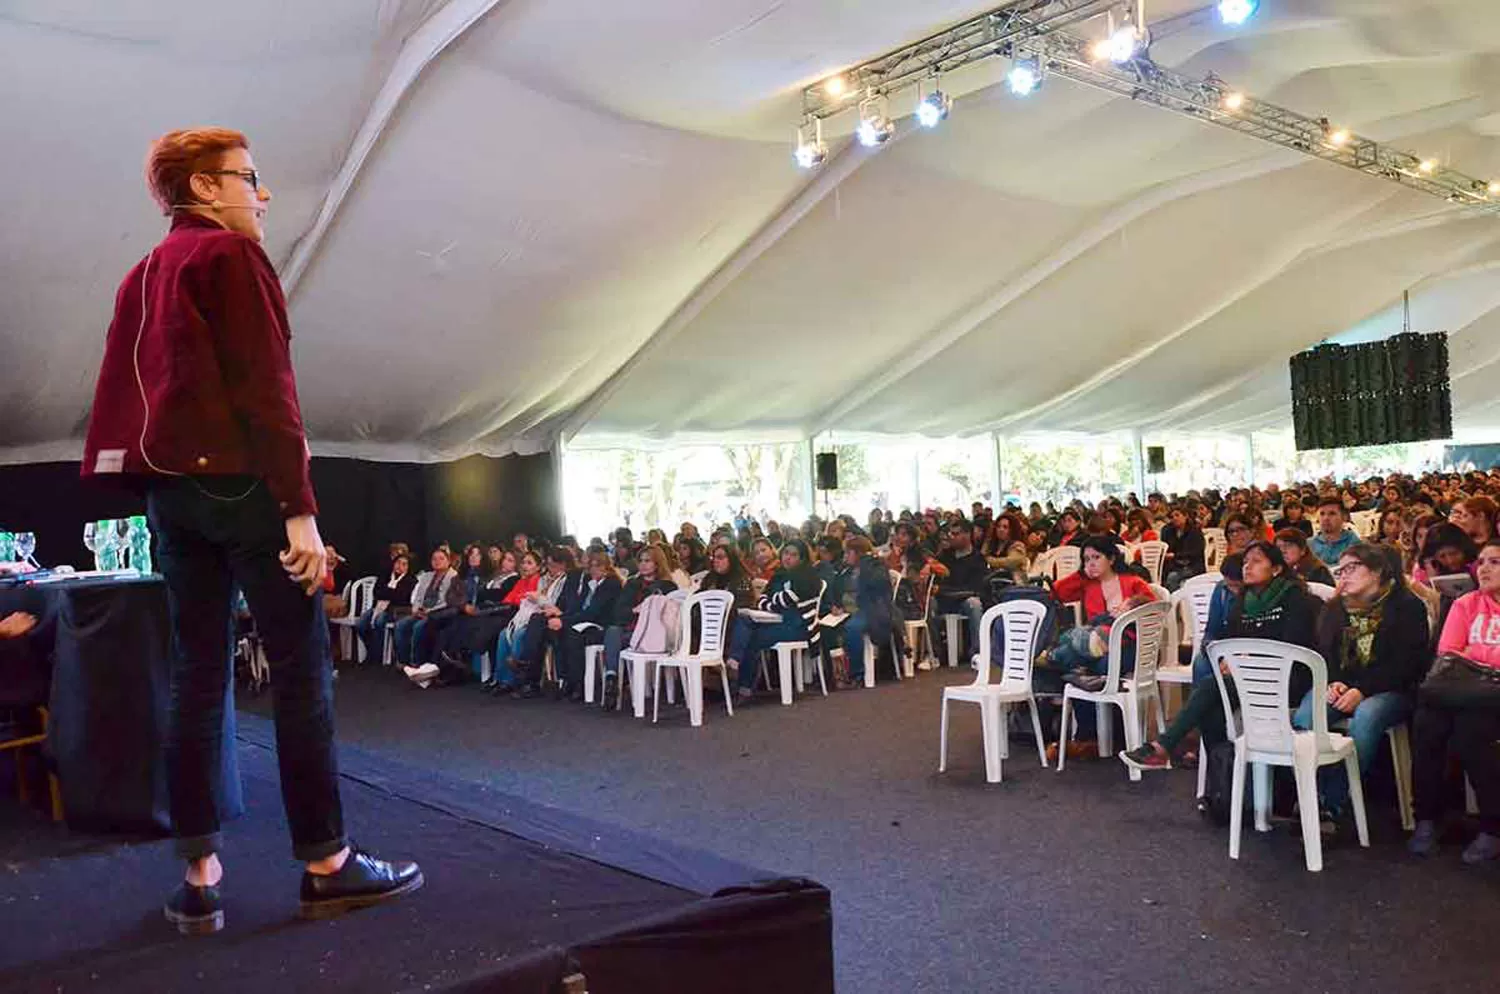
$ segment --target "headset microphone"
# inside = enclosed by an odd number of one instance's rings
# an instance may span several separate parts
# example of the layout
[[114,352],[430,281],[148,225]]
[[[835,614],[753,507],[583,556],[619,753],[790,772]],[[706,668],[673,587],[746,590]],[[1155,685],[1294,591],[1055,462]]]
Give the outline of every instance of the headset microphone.
[[170,210],[205,208],[216,210],[223,210],[240,209],[258,211],[266,210],[263,204],[246,205],[226,204],[218,200],[207,203],[186,203],[169,205]]

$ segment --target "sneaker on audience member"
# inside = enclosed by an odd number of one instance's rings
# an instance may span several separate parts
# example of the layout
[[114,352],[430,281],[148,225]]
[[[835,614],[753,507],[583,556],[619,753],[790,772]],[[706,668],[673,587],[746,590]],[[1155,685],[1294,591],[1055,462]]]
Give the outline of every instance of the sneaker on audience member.
[[1438,837],[1437,823],[1431,820],[1421,820],[1416,823],[1414,830],[1407,843],[1407,852],[1417,856],[1427,856],[1432,854],[1437,847]]
[[1463,862],[1470,865],[1477,865],[1500,858],[1500,837],[1486,832],[1481,832],[1475,838],[1465,849],[1462,855]]
[[412,675],[415,679],[429,681],[435,678],[440,674],[441,670],[437,664],[431,663],[427,663],[414,668]]
[[1172,760],[1170,754],[1164,749],[1152,743],[1147,743],[1133,750],[1120,752],[1119,757],[1125,765],[1131,769],[1141,771],[1168,770],[1172,769]]

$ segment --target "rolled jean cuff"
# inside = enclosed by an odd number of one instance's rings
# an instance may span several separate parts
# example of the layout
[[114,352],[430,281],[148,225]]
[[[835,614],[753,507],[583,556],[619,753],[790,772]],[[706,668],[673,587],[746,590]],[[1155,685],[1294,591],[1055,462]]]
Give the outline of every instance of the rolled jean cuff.
[[175,848],[178,855],[182,858],[188,860],[197,860],[206,858],[222,850],[222,834],[217,832],[204,835],[185,837],[178,837],[175,841]]
[[310,844],[295,844],[293,848],[294,858],[300,861],[307,862],[325,859],[339,852],[348,846],[348,841],[341,836],[333,840]]

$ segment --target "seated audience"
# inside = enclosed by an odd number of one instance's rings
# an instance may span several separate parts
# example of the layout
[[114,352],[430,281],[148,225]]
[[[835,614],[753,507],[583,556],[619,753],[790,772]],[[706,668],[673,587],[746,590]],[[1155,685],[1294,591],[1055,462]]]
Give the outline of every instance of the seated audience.
[[[1426,673],[1432,657],[1426,606],[1405,585],[1397,549],[1362,543],[1344,551],[1336,568],[1338,595],[1326,604],[1319,621],[1316,646],[1328,669],[1327,700],[1315,703],[1309,690],[1293,719],[1296,728],[1311,730],[1314,706],[1327,708],[1330,724],[1348,721],[1347,735],[1354,740],[1362,775],[1367,773],[1382,745],[1387,730],[1407,720],[1413,711],[1416,688]],[[1343,766],[1325,766],[1318,770],[1321,820],[1324,836],[1334,836],[1346,825],[1349,785]]]
[[1274,521],[1272,526],[1275,532],[1279,533],[1289,528],[1298,530],[1306,537],[1310,537],[1314,529],[1311,520],[1305,515],[1302,503],[1296,498],[1288,497],[1281,505],[1281,516]]
[[1159,540],[1159,534],[1153,525],[1145,509],[1139,507],[1135,507],[1126,512],[1126,523],[1121,535],[1126,544],[1137,545],[1143,542]]
[[1376,534],[1376,541],[1391,547],[1399,552],[1403,551],[1406,538],[1406,525],[1402,509],[1398,506],[1390,506],[1380,512]]
[[844,544],[843,562],[847,571],[844,597],[828,608],[834,615],[847,614],[849,619],[831,631],[844,647],[844,669],[835,671],[835,685],[842,690],[864,685],[866,665],[875,665],[865,659],[865,637],[878,653],[890,644],[893,622],[890,573],[874,553],[870,540],[857,535]]
[[[1316,623],[1323,605],[1287,567],[1281,551],[1272,543],[1257,541],[1244,552],[1242,565],[1243,595],[1234,601],[1223,637],[1270,639],[1316,649]],[[1217,683],[1207,680],[1196,682],[1188,699],[1162,736],[1120,756],[1124,763],[1139,770],[1170,769],[1173,755],[1194,729],[1199,730],[1205,745],[1226,739],[1226,719]],[[1310,687],[1310,675],[1295,667],[1289,689],[1289,705],[1298,706]],[[1227,672],[1221,669],[1232,706],[1237,703],[1236,692]]]
[[1468,498],[1455,503],[1449,515],[1450,522],[1463,530],[1478,548],[1495,536],[1494,522],[1498,508],[1496,502],[1489,497],[1481,495]]
[[1287,528],[1278,532],[1275,537],[1276,545],[1281,551],[1289,568],[1306,583],[1319,583],[1334,587],[1334,578],[1329,569],[1311,553],[1306,536],[1299,529]]
[[365,644],[367,661],[377,663],[383,659],[386,624],[395,622],[410,612],[417,577],[410,573],[410,556],[400,553],[392,559],[390,575],[376,582],[373,605],[362,614],[356,626],[358,636]]
[[1032,559],[1027,546],[1027,538],[1031,530],[1018,513],[1008,509],[995,521],[983,551],[989,568],[1007,571],[1014,583],[1025,583]]
[[1318,521],[1318,531],[1309,539],[1309,546],[1314,555],[1327,566],[1331,567],[1337,563],[1342,553],[1359,541],[1359,537],[1346,523],[1346,510],[1344,500],[1331,494],[1320,499],[1317,509]]
[[536,608],[536,596],[541,580],[542,560],[538,552],[526,551],[518,560],[518,577],[498,603],[504,611],[505,624],[496,634],[495,641],[491,647],[491,676],[483,685],[484,689],[493,695],[500,696],[516,692],[520,687],[516,672],[509,664],[530,617]]
[[779,557],[775,547],[768,538],[757,538],[751,544],[751,565],[750,570],[753,581],[758,581],[762,584],[769,582],[779,568]]
[[1173,507],[1169,515],[1170,519],[1162,531],[1161,538],[1168,546],[1164,562],[1166,581],[1164,585],[1170,590],[1176,590],[1185,580],[1205,572],[1205,539],[1196,517],[1196,508],[1192,504]]
[[731,634],[728,657],[730,668],[738,671],[738,698],[743,701],[753,697],[762,652],[781,642],[808,642],[811,651],[816,651],[820,632],[816,624],[821,584],[811,563],[806,544],[798,538],[784,543],[781,552],[781,568],[776,571],[757,605],[759,610],[778,613],[781,617],[776,623],[756,623],[741,614],[735,619]]
[[624,584],[621,594],[616,598],[614,614],[606,629],[604,642],[605,648],[604,663],[607,689],[618,673],[620,652],[628,645],[639,618],[640,607],[647,597],[657,594],[668,594],[678,589],[671,579],[666,557],[661,547],[647,545],[638,552],[637,573]]
[[431,665],[430,672],[424,669],[422,678],[415,675],[418,668],[414,650],[424,632],[429,613],[440,609],[447,603],[457,575],[451,567],[449,551],[442,545],[432,551],[430,559],[431,569],[420,574],[413,589],[410,615],[397,621],[394,633],[396,659],[408,677],[422,685],[429,683],[438,675],[437,665]]
[[[984,557],[973,545],[971,528],[967,522],[959,520],[948,527],[949,548],[935,559],[932,570],[939,578],[936,590],[937,614],[959,614],[966,618],[969,652],[976,652],[979,644],[980,623],[985,609],[982,598],[990,568]],[[942,635],[946,638],[946,625]]]
[[[1500,744],[1500,712],[1478,697],[1468,704],[1460,693],[1444,698],[1422,689],[1412,729],[1414,808],[1417,822],[1407,848],[1414,854],[1426,856],[1436,850],[1450,792],[1448,778],[1450,752],[1457,756],[1478,800],[1480,832],[1462,854],[1465,864],[1485,863],[1500,857]],[[1437,648],[1442,666],[1467,664],[1446,659],[1450,656],[1461,657],[1470,665],[1500,670],[1500,543],[1492,539],[1481,551],[1476,572],[1479,588],[1459,598],[1449,611]]]

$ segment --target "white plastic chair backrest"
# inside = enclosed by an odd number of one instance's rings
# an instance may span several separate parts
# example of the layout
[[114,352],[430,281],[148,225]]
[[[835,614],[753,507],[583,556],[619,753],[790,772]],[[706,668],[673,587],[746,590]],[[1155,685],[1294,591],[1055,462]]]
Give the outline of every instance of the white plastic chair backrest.
[[1351,521],[1357,533],[1363,538],[1372,537],[1379,521],[1380,511],[1355,511],[1351,516]]
[[1081,568],[1081,550],[1075,546],[1062,546],[1052,550],[1051,569],[1051,575],[1054,582],[1078,572]]
[[1056,549],[1048,549],[1037,554],[1034,558],[1031,565],[1031,573],[1035,575],[1053,578],[1052,570],[1055,557]]
[[691,621],[694,610],[699,610],[699,649],[691,658],[699,660],[722,660],[727,641],[727,619],[733,603],[733,593],[722,590],[706,590],[686,596],[686,601],[682,609],[679,630],[679,644],[673,655],[679,657],[686,655],[690,645]]
[[374,605],[374,591],[377,579],[374,575],[361,578],[353,583],[348,592],[349,617],[354,618],[359,617]]
[[1195,576],[1184,582],[1175,595],[1179,603],[1188,613],[1189,631],[1192,637],[1193,656],[1195,657],[1201,647],[1208,620],[1210,608],[1214,592],[1222,578],[1221,573],[1206,573]]
[[1159,665],[1176,665],[1178,661],[1178,648],[1180,643],[1178,613],[1178,605],[1172,593],[1158,583],[1154,583],[1149,586],[1157,600],[1168,605],[1159,658]]
[[1156,541],[1145,541],[1136,546],[1141,564],[1149,573],[1153,584],[1161,584],[1165,557],[1169,547],[1166,542]]
[[933,591],[937,578],[935,574],[929,574],[928,578],[921,590],[921,595],[918,602],[922,618],[926,618],[928,613]]
[[1314,594],[1326,603],[1334,598],[1337,594],[1336,588],[1326,584],[1313,582],[1307,584],[1308,591]]
[[[1323,658],[1314,650],[1274,640],[1256,639],[1220,639],[1208,648],[1232,737],[1243,735],[1250,752],[1289,755],[1293,753],[1294,734],[1289,689],[1293,666],[1301,664],[1312,672],[1312,701],[1323,701],[1327,695],[1327,669]],[[1314,741],[1318,752],[1330,751],[1326,707],[1313,707]],[[1234,716],[1219,665],[1222,661],[1228,663],[1239,697],[1239,714]]]
[[1205,544],[1205,566],[1211,570],[1218,566],[1225,554],[1227,547],[1227,539],[1223,528],[1212,527],[1203,529]]
[[999,685],[1007,689],[1025,689],[1031,687],[1033,662],[1039,650],[1038,644],[1047,612],[1046,604],[1033,600],[1015,600],[996,605],[987,610],[981,619],[978,655],[979,667],[974,686],[990,685],[994,675],[991,662],[992,654],[992,631],[995,619],[1004,617],[1004,644]]
[[1134,628],[1136,635],[1136,658],[1134,674],[1131,678],[1137,688],[1155,686],[1157,668],[1166,631],[1167,617],[1171,607],[1168,602],[1155,601],[1127,611],[1118,617],[1111,626],[1108,648],[1108,672],[1102,692],[1115,693],[1119,692],[1125,636],[1128,630]]
[[896,601],[900,584],[904,578],[903,572],[896,570],[888,570],[888,574],[891,587],[891,597],[893,605]]
[[690,575],[690,580],[693,590],[700,588],[703,581],[708,574],[708,570],[702,570],[694,573]]

